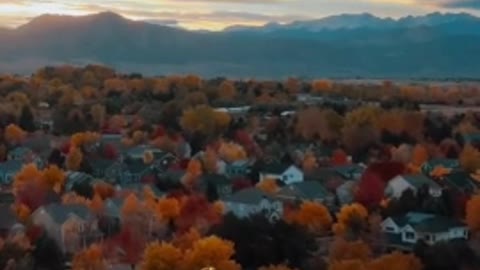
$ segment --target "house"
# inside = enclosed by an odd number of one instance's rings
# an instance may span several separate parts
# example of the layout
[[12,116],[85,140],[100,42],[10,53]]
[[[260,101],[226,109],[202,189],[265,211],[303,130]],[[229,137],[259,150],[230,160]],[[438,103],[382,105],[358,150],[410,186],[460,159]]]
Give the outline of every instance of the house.
[[43,168],[45,164],[43,160],[35,153],[30,148],[22,146],[18,146],[8,151],[7,158],[7,160],[13,160],[20,161],[24,163],[35,163],[39,168]]
[[122,164],[121,173],[116,177],[116,182],[122,185],[133,183],[137,183],[141,182],[142,178],[150,174],[154,175],[155,171],[153,167],[149,164],[145,164],[142,160],[135,159],[131,159],[126,161]]
[[334,166],[332,169],[339,175],[344,179],[349,180],[359,180],[365,170],[365,167],[361,165],[355,164],[347,164],[349,165]]
[[460,168],[460,164],[458,159],[437,158],[428,161],[423,164],[421,168],[422,173],[426,175],[430,175],[431,172],[437,167],[442,167],[448,169],[455,170]]
[[0,216],[1,214],[0,223],[0,238],[1,236],[4,240],[8,234],[9,235],[10,232],[16,224],[18,224],[17,218],[16,218],[15,214],[14,214],[10,204],[0,204]]
[[68,171],[66,172],[65,185],[65,189],[67,192],[72,190],[76,185],[81,185],[86,184],[90,185],[93,181],[94,179],[92,175],[86,173],[74,171]]
[[200,189],[206,194],[209,199],[217,200],[220,198],[224,198],[232,194],[232,184],[231,180],[224,175],[220,174],[206,174],[201,177],[200,182]]
[[254,187],[245,189],[239,191],[230,196],[226,197],[223,201],[225,205],[227,212],[231,212],[236,216],[240,218],[244,218],[248,217],[252,215],[261,213],[266,215],[269,219],[274,220],[280,219],[283,214],[283,205],[282,203],[266,193]]
[[8,160],[0,164],[0,184],[5,185],[9,185],[14,182],[13,181],[16,174],[21,170],[23,166],[23,162],[18,160]]
[[88,246],[92,243],[101,239],[101,235],[98,229],[97,219],[85,205],[76,205],[50,204],[45,206],[42,206],[32,213],[32,220],[35,225],[42,226],[46,231],[57,243],[64,253],[74,253]]
[[430,195],[434,197],[439,197],[442,193],[442,187],[433,180],[426,176],[422,174],[411,174],[409,175],[399,175],[390,180],[385,190],[385,194],[389,197],[400,198],[404,191],[411,189],[415,194],[422,188],[427,188]]
[[259,180],[262,181],[266,179],[277,179],[282,182],[288,185],[294,183],[303,182],[304,178],[303,170],[302,172],[297,166],[277,163],[272,163],[274,164],[267,165],[261,170],[259,176]]
[[417,241],[422,240],[429,244],[460,239],[468,239],[469,235],[468,227],[462,222],[451,218],[431,214],[414,212],[410,212],[403,216],[386,218],[381,224],[382,231],[386,234],[390,246],[401,249],[410,249]]
[[312,201],[316,202],[329,204],[333,203],[334,198],[320,183],[312,181],[301,182],[292,184],[284,187],[278,191],[275,195],[276,198],[280,200],[289,202],[304,201]]
[[232,163],[230,163],[226,164],[225,173],[227,175],[230,177],[243,176],[250,174],[251,170],[251,165],[249,161],[247,160],[239,160]]
[[467,194],[470,195],[476,192],[479,188],[476,181],[472,178],[470,174],[462,170],[456,170],[447,175],[442,178],[441,183],[449,189],[457,193]]

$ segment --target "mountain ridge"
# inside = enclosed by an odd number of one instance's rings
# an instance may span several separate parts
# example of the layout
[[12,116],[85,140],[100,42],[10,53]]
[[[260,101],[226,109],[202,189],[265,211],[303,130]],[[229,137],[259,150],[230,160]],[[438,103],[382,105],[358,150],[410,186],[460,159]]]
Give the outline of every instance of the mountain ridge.
[[[322,20],[320,24],[331,26],[326,28],[318,27],[318,21],[293,22],[286,27],[282,24],[269,24],[268,27],[276,29],[267,31],[251,30],[213,32],[209,31],[190,31],[179,28],[130,20],[110,11],[81,17],[48,15],[41,16],[0,36],[0,71],[29,73],[43,64],[74,63],[83,64],[92,62],[106,64],[128,72],[138,71],[154,75],[176,73],[197,73],[204,76],[260,77],[275,78],[292,76],[315,77],[440,77],[480,77],[480,57],[476,51],[480,46],[480,18],[465,14],[445,14],[435,13],[424,16],[406,17],[392,21],[392,27],[382,19],[369,14],[351,15],[340,15]],[[382,25],[376,27],[368,27],[377,23]],[[343,25],[350,26],[338,28]]]

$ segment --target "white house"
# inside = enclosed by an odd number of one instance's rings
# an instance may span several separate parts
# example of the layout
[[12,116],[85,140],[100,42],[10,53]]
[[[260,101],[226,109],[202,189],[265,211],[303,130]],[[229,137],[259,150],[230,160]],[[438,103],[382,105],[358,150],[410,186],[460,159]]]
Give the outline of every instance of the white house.
[[288,185],[295,183],[302,182],[304,181],[304,176],[303,171],[294,165],[274,164],[270,164],[272,165],[267,166],[262,170],[260,171],[259,180],[263,181],[267,179],[277,179]]
[[399,175],[390,180],[385,190],[385,195],[389,197],[400,198],[403,192],[410,188],[415,194],[423,187],[428,188],[429,194],[434,197],[439,197],[442,193],[442,187],[433,180],[422,174],[413,174],[411,175]]
[[283,214],[283,204],[269,195],[255,187],[243,189],[228,197],[223,200],[226,207],[226,212],[232,212],[236,216],[240,218],[245,218],[255,214],[264,213],[269,219],[274,220],[281,218]]
[[390,245],[400,247],[412,247],[417,241],[422,240],[429,244],[433,244],[444,241],[448,241],[458,239],[468,239],[469,234],[468,227],[463,223],[457,220],[451,218],[424,213],[410,212],[404,216],[398,217],[389,217],[384,220],[381,225],[383,232],[387,234],[390,243]]
[[98,229],[97,219],[85,205],[74,205],[50,204],[50,205],[39,207],[32,215],[33,224],[44,227],[49,236],[55,240],[63,252],[74,253],[88,246],[90,241],[96,237],[100,237],[101,235]]

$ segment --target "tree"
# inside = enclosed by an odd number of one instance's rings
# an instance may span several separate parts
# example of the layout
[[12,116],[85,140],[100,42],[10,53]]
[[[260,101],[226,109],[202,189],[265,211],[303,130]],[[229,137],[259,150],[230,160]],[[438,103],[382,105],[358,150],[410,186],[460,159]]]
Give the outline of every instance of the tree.
[[394,253],[384,255],[372,261],[368,265],[368,269],[375,270],[384,270],[388,269],[395,270],[422,270],[422,263],[418,258],[413,255],[409,254],[405,254],[398,252],[392,252]]
[[226,142],[222,141],[218,150],[219,154],[220,157],[227,162],[231,163],[237,161],[241,160],[245,160],[247,158],[247,154],[243,147],[241,145],[231,142]]
[[345,165],[349,163],[347,154],[341,149],[337,149],[333,152],[331,160],[332,165],[336,166],[340,166]]
[[219,98],[225,100],[232,100],[235,98],[236,94],[236,89],[234,85],[231,81],[227,80],[225,80],[220,84],[218,92]]
[[13,187],[14,192],[20,191],[26,184],[31,183],[40,183],[40,182],[42,178],[42,173],[37,167],[35,164],[31,163],[31,164],[24,165],[20,171],[14,176]]
[[337,261],[331,262],[328,268],[328,270],[366,270],[370,269],[366,267],[364,263],[360,260],[345,260],[341,261]]
[[78,147],[74,147],[69,153],[66,158],[65,163],[66,161],[66,167],[68,170],[77,171],[79,170],[82,163],[83,158],[83,154],[79,148]]
[[460,163],[463,169],[469,173],[473,173],[480,169],[480,153],[476,148],[469,144],[467,146],[466,144],[460,155]]
[[355,241],[351,242],[346,240],[342,238],[336,238],[334,242],[331,245],[329,256],[329,262],[336,262],[346,260],[358,260],[364,262],[368,262],[372,255],[372,253],[368,245],[361,241]]
[[19,127],[24,130],[28,132],[32,132],[35,131],[34,115],[33,114],[30,107],[28,106],[24,106],[22,109],[19,119]]
[[293,269],[285,265],[270,265],[268,266],[261,267],[257,270],[296,270],[294,269]]
[[172,221],[180,215],[180,205],[178,200],[174,198],[164,198],[166,199],[161,199],[157,202],[156,207],[156,212],[160,220],[165,223]]
[[90,113],[92,116],[94,123],[99,127],[103,127],[106,120],[106,109],[104,105],[98,104],[94,104],[90,109]]
[[468,201],[466,205],[466,222],[469,227],[471,231],[475,233],[480,231],[480,210],[479,212],[480,206],[480,195],[474,195]]
[[300,205],[300,207],[294,215],[293,221],[297,224],[303,226],[312,232],[318,234],[323,234],[329,231],[332,224],[332,218],[330,214],[328,209],[323,205],[315,202],[305,202]]
[[90,200],[89,207],[92,211],[94,213],[99,216],[102,212],[103,214],[104,207],[104,203],[100,195],[96,193],[91,201]]
[[26,135],[26,132],[15,124],[9,124],[5,129],[5,131],[4,136],[7,142],[11,144],[17,144],[21,142],[25,139]]
[[163,242],[161,243],[155,242],[148,245],[145,250],[142,257],[141,270],[167,270],[180,269],[183,255],[181,251],[173,245]]
[[360,204],[356,203],[351,204],[343,206],[337,214],[337,223],[333,227],[334,232],[338,235],[345,235],[351,238],[356,239],[366,228],[368,224],[367,220],[368,216],[368,210]]
[[315,93],[327,93],[330,91],[331,91],[333,85],[331,81],[324,79],[320,80],[316,80],[312,82],[312,91]]
[[121,210],[122,216],[125,219],[127,219],[134,215],[138,213],[141,207],[140,208],[140,203],[137,197],[132,193],[131,194],[127,196],[124,202]]
[[208,146],[204,153],[202,160],[203,160],[203,167],[205,172],[208,173],[213,174],[218,172],[218,158],[217,154],[213,148]]
[[172,242],[174,246],[179,248],[180,250],[184,251],[188,250],[192,248],[194,243],[201,239],[201,236],[197,229],[193,228],[192,227],[189,231],[182,233],[178,234],[178,232],[173,239]]
[[104,261],[101,247],[95,244],[75,255],[73,259],[72,265],[72,269],[77,270],[91,269],[100,270],[108,269],[105,261]]
[[256,187],[262,191],[268,194],[273,194],[277,192],[280,189],[275,179],[265,179],[257,184]]
[[202,174],[203,173],[202,169],[202,165],[200,161],[196,159],[191,159],[188,164],[187,166],[186,173],[182,179],[182,183],[187,187],[192,187],[196,184],[198,179]]
[[64,172],[58,166],[54,165],[49,165],[48,167],[43,170],[43,175],[42,179],[44,183],[48,188],[53,190],[58,193],[60,193],[63,189],[65,183],[65,179],[66,177]]
[[409,165],[409,169],[414,172],[418,172],[420,171],[420,167],[427,161],[428,161],[429,157],[428,151],[426,147],[420,144],[418,144],[413,148],[412,152],[412,156],[411,165]]
[[180,123],[183,129],[188,132],[192,133],[197,132],[207,135],[219,134],[219,133],[227,128],[230,123],[231,119],[230,115],[224,112],[215,111],[215,110],[205,105],[201,105],[194,108],[188,109],[184,111]]
[[227,240],[223,240],[216,236],[211,236],[199,240],[195,242],[192,249],[186,251],[183,263],[183,269],[187,270],[192,269],[201,269],[205,267],[211,267],[215,269],[230,270],[241,270],[241,266],[231,259],[235,252],[233,243]]
[[312,151],[307,151],[304,156],[303,159],[302,164],[302,168],[304,172],[311,172],[318,166],[316,157]]
[[222,218],[213,204],[209,203],[205,196],[197,195],[191,195],[186,197],[181,205],[180,212],[178,216],[175,220],[175,224],[179,233],[188,231],[192,228],[196,229],[200,232],[206,232],[213,225],[215,225],[221,222]]
[[335,140],[339,138],[341,133],[340,133],[343,126],[343,118],[334,111],[332,110],[321,110],[321,109],[312,107],[298,112],[297,117],[297,121],[295,127],[295,133],[302,136],[305,140],[311,140],[317,136],[321,139],[325,141],[331,141]]

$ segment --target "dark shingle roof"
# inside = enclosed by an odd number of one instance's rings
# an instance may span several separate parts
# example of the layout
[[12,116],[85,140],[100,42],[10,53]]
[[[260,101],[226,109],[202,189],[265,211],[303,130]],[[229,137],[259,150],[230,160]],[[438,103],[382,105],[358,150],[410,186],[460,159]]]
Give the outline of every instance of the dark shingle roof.
[[225,198],[224,201],[229,202],[233,202],[247,204],[259,204],[264,198],[272,200],[272,197],[266,193],[255,187],[251,187],[253,188],[249,188],[241,190],[237,192],[232,195]]
[[337,166],[333,167],[333,170],[337,173],[343,177],[348,179],[349,178],[355,174],[362,174],[365,169],[365,168],[359,165],[355,164],[349,164],[351,165],[347,165]]
[[402,177],[410,184],[416,188],[422,188],[420,187],[427,185],[425,186],[436,188],[440,188],[440,186],[433,180],[426,176],[422,174],[413,174],[411,175],[403,175]]
[[6,204],[0,204],[0,217],[1,215],[0,222],[0,229],[3,230],[8,230],[12,228],[17,222],[16,216],[14,214],[10,205]]
[[78,216],[80,218],[85,220],[90,219],[92,215],[89,209],[84,205],[77,204],[71,205],[55,204],[51,204],[44,207],[45,210],[52,218],[57,224],[62,224],[72,215]]
[[295,183],[291,185],[283,187],[276,195],[283,196],[281,195],[288,196],[293,196],[298,197],[302,199],[309,200],[322,199],[326,197],[328,193],[324,187],[320,183],[312,181],[307,181],[303,182]]
[[281,174],[287,170],[291,165],[291,164],[272,163],[267,165],[263,168],[262,168],[261,172],[265,173],[276,174]]
[[447,231],[452,228],[465,227],[466,225],[460,221],[450,218],[439,216],[434,216],[436,217],[429,218],[422,221],[417,224],[413,225],[413,226],[416,231],[423,232],[438,233]]
[[0,171],[13,172],[20,171],[23,166],[23,162],[22,161],[14,160],[7,160],[7,161],[0,163]]
[[458,190],[467,192],[472,193],[476,190],[476,185],[474,184],[474,180],[471,178],[469,173],[462,171],[456,171],[451,173],[443,178],[443,183],[450,187]]

